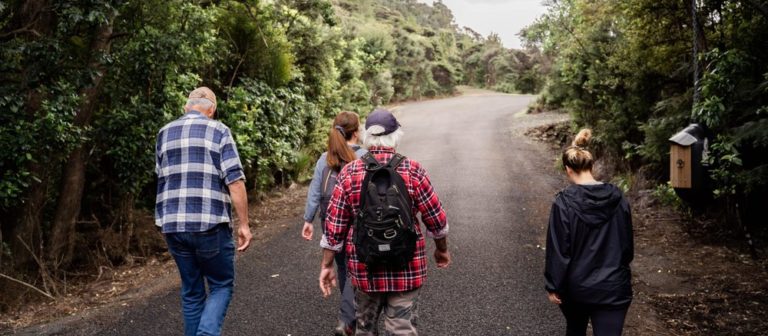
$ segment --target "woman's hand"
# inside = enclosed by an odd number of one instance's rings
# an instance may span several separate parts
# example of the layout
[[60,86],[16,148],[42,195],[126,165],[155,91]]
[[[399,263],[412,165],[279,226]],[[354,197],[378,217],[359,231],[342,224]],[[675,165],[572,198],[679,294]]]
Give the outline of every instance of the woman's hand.
[[313,224],[305,221],[301,234],[304,239],[309,241],[312,240],[313,234]]
[[548,293],[548,300],[554,304],[560,305],[562,304],[562,300],[560,298],[558,294],[554,293]]

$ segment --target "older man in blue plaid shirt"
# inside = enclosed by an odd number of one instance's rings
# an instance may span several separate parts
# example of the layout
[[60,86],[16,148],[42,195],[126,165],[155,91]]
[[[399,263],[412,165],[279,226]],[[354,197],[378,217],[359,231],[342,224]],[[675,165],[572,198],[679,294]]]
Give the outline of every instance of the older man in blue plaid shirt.
[[170,251],[176,262],[182,282],[181,290],[185,335],[220,335],[223,322],[233,292],[235,244],[231,230],[233,204],[239,220],[237,231],[238,251],[246,251],[252,238],[249,226],[244,173],[231,132],[227,126],[213,119],[216,109],[216,96],[209,88],[201,87],[191,92],[185,108],[185,115],[163,127],[158,134],[156,149],[156,170],[158,182],[155,217],[157,226],[161,227]]

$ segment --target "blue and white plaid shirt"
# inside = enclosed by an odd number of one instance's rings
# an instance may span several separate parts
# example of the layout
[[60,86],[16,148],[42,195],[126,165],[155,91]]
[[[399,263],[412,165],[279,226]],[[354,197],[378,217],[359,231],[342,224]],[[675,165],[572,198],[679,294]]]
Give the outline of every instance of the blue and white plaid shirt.
[[156,170],[158,181],[155,215],[156,225],[162,227],[162,233],[185,232],[201,232],[206,231],[221,223],[231,223],[232,206],[227,185],[245,177],[234,140],[228,127],[218,121],[210,119],[197,111],[190,111],[180,118],[168,124],[159,131],[156,148]]

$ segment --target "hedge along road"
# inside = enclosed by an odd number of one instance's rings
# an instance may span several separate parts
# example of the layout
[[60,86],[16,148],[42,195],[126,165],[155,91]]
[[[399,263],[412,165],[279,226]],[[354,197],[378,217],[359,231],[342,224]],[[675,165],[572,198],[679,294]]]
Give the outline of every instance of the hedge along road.
[[[558,115],[520,115],[534,97],[477,92],[472,94],[446,99],[407,104],[394,109],[406,133],[400,151],[424,164],[446,209],[450,224],[449,243],[454,262],[449,269],[438,270],[431,259],[427,282],[421,293],[419,327],[422,335],[555,335],[564,332],[564,322],[557,308],[546,300],[543,284],[543,266],[544,252],[541,247],[551,200],[564,181],[554,170],[551,153],[542,145],[525,138],[522,134],[526,128],[565,118]],[[301,218],[295,218],[295,229],[281,231],[268,240],[258,243],[238,260],[235,294],[224,326],[226,335],[329,335],[336,322],[338,294],[322,300],[317,282],[320,254],[317,238],[312,242],[303,241],[299,236]],[[37,329],[35,333],[93,335],[175,335],[181,333],[182,325],[178,288],[84,323],[45,330]],[[430,242],[427,249],[430,257],[434,246]]]

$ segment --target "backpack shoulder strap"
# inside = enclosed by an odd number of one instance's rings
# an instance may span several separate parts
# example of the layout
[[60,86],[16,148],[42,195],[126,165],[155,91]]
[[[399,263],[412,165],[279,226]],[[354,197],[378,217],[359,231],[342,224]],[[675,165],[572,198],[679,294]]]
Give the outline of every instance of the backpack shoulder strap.
[[339,172],[333,169],[332,169],[328,166],[327,166],[323,169],[322,176],[322,187],[321,191],[323,194],[327,193],[331,176],[335,175],[333,173],[338,174]]
[[397,152],[391,159],[387,165],[387,168],[394,170],[406,159],[406,157],[398,153]]
[[[361,184],[360,196],[360,200],[359,207],[361,208],[366,205],[367,197],[367,187],[371,180],[372,172],[376,170],[381,168],[381,165],[370,152],[369,152],[364,155],[361,158],[364,164],[365,174],[363,180]],[[362,214],[362,211],[358,211],[358,215]]]
[[392,174],[392,183],[396,184],[400,190],[405,194],[401,195],[404,197],[409,208],[413,206],[411,198],[407,191],[407,186],[402,176],[397,172],[397,168],[405,161],[406,157],[398,153],[396,153],[385,167],[390,170]]

